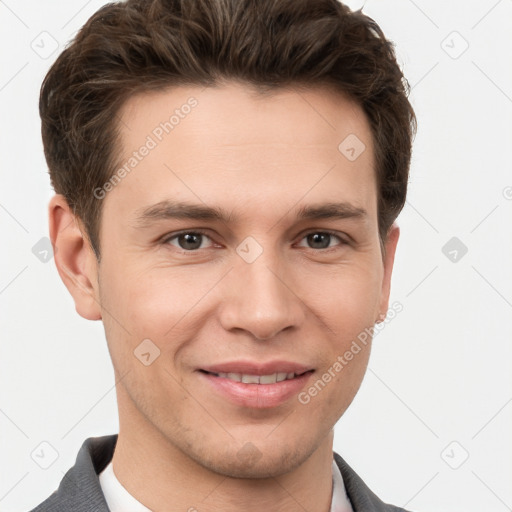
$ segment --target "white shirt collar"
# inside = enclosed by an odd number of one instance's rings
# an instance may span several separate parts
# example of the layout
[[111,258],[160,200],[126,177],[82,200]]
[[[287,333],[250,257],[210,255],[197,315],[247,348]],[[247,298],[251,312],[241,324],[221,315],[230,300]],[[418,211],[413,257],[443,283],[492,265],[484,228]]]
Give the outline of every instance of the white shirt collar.
[[342,475],[340,469],[333,459],[332,465],[333,489],[330,512],[354,512],[346,492]]
[[112,460],[100,474],[99,477],[100,484],[108,506],[111,512],[153,512],[148,508],[146,507],[131,495],[119,481],[114,473]]
[[[101,473],[99,476],[100,485],[104,494],[108,506],[111,512],[153,512],[146,507],[131,495],[119,481],[113,471],[112,460]],[[333,460],[332,467],[333,489],[330,512],[353,512],[353,509],[347,496],[342,476],[337,464]]]

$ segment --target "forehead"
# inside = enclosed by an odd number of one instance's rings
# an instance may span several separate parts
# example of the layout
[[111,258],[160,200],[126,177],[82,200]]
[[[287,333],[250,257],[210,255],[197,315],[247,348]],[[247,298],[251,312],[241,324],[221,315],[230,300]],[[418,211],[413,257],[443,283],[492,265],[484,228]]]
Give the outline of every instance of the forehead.
[[129,99],[120,111],[120,156],[119,167],[124,166],[126,175],[109,195],[109,202],[126,202],[116,206],[129,212],[168,199],[200,201],[222,207],[219,200],[245,211],[271,205],[275,209],[299,203],[303,197],[315,202],[321,200],[334,201],[351,199],[355,206],[371,210],[375,201],[375,181],[373,141],[367,118],[360,107],[342,94],[326,87],[308,89],[284,88],[263,95],[243,84],[229,83],[218,87],[178,87],[154,93],[139,94]]
[[[228,82],[214,87],[182,86],[156,92],[136,94],[126,101],[120,113],[120,126],[124,148],[129,150],[140,142],[140,132],[153,135],[158,141],[171,133],[177,138],[181,132],[192,143],[196,143],[198,147],[210,142],[217,145],[258,144],[292,144],[297,146],[319,144],[337,149],[339,137],[351,133],[359,136],[368,145],[372,144],[367,118],[360,106],[341,92],[325,85],[307,89],[296,86],[278,88],[261,93],[251,85],[235,82]],[[186,129],[192,123],[192,129]]]

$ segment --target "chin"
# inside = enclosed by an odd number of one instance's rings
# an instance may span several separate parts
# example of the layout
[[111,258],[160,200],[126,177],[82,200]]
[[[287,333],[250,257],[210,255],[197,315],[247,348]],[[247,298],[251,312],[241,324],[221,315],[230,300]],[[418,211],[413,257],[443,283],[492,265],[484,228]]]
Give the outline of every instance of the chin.
[[281,442],[271,442],[270,438],[259,443],[255,440],[255,444],[249,441],[242,445],[234,441],[228,445],[214,447],[198,449],[199,445],[189,448],[187,455],[202,467],[221,476],[240,479],[256,479],[275,478],[290,472],[305,462],[319,446],[300,438],[292,445]]
[[218,457],[211,457],[207,459],[197,460],[199,464],[213,472],[226,477],[241,479],[259,479],[274,478],[287,473],[299,466],[308,458],[309,454],[302,453],[297,451],[291,453],[284,450],[280,450],[276,453],[274,449],[272,454],[265,454],[258,450],[253,446],[246,445],[236,452],[231,452],[227,454],[223,454]]

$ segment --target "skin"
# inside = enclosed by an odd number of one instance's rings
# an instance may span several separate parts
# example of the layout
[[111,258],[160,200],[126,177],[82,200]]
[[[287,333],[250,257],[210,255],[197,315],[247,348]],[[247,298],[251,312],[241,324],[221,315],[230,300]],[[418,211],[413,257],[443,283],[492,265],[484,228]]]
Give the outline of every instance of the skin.
[[[131,97],[121,110],[121,153],[128,158],[164,119],[193,96],[199,104],[102,200],[101,259],[98,264],[81,226],[60,194],[50,201],[50,233],[59,272],[75,302],[77,312],[84,318],[103,321],[116,379],[120,432],[113,460],[114,472],[126,490],[154,511],[175,510],[291,510],[328,511],[330,506],[333,427],[355,397],[368,365],[369,343],[308,404],[301,404],[295,395],[276,407],[258,408],[236,405],[205,383],[198,367],[233,360],[267,361],[287,360],[315,369],[302,390],[312,385],[350,346],[360,332],[385,318],[388,305],[392,267],[400,229],[394,224],[389,231],[382,254],[378,235],[376,183],[370,127],[361,108],[338,92],[322,87],[300,91],[288,87],[263,97],[242,84],[229,82],[214,88],[182,87]],[[164,200],[186,201],[222,208],[232,216],[228,221],[161,219],[145,223],[136,220],[141,211]],[[300,206],[342,201],[367,211],[363,218],[297,220],[296,213]],[[165,235],[201,228],[207,232],[198,250],[185,252],[178,238],[163,240]],[[355,161],[349,161],[337,147],[350,134],[356,134],[367,148]],[[150,339],[160,350],[160,356],[146,367],[133,353],[143,339]],[[250,235],[264,251],[250,264],[235,250]],[[307,235],[328,230],[340,235],[327,237],[327,250],[311,242]]]

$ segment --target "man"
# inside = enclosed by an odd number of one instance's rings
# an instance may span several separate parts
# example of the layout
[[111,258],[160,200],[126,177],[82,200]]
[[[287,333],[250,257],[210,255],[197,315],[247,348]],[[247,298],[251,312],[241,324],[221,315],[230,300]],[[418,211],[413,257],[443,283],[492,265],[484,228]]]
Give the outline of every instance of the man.
[[102,321],[115,372],[120,434],[87,439],[58,490],[35,511],[297,511],[381,511],[402,510],[383,503],[332,448],[334,426],[353,400],[363,378],[369,357],[372,327],[387,317],[392,267],[400,230],[394,221],[404,205],[415,119],[391,44],[372,20],[333,0],[132,0],[104,6],[89,20],[51,68],[42,86],[40,104],[45,152],[56,194],[49,204],[50,230],[57,268],[82,318]]

